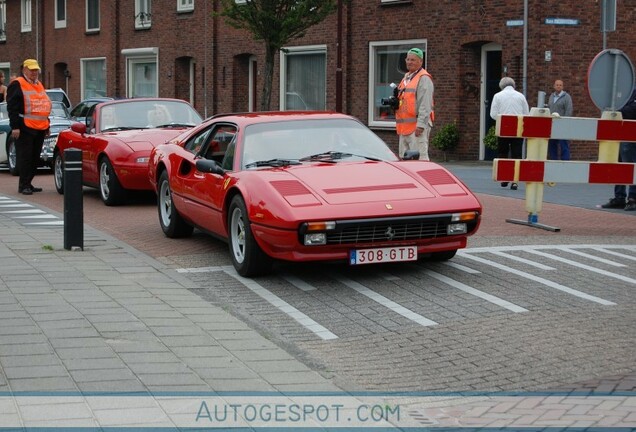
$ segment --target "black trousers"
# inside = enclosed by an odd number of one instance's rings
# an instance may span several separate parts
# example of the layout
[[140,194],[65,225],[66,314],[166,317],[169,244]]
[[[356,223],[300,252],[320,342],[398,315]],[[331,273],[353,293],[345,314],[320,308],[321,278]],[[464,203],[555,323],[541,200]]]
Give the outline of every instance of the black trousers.
[[497,156],[499,158],[503,158],[522,159],[523,143],[523,138],[507,138],[497,137],[497,143],[498,147]]
[[46,131],[30,130],[21,129],[19,137],[16,142],[16,158],[17,168],[19,172],[19,181],[18,190],[20,192],[26,188],[32,187],[32,181],[35,175],[40,162],[40,157]]

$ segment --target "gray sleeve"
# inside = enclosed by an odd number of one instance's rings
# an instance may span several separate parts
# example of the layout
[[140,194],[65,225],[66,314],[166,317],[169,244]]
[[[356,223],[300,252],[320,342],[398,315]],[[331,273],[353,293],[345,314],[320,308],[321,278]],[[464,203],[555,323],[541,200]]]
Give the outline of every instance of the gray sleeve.
[[416,92],[417,118],[417,127],[425,128],[426,127],[432,127],[431,114],[433,110],[433,103],[434,85],[431,79],[428,76],[424,75],[419,80]]

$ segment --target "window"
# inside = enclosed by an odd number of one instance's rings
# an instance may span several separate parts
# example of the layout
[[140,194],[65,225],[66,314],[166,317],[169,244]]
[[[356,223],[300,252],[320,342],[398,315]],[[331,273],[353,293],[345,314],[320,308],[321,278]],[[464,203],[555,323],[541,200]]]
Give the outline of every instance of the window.
[[99,31],[100,27],[100,13],[99,8],[100,4],[100,0],[86,0],[86,31],[89,32]]
[[31,30],[32,21],[31,16],[32,12],[31,7],[31,0],[21,0],[21,32],[30,32]]
[[177,0],[177,11],[180,12],[186,12],[193,11],[194,9],[194,0]]
[[122,55],[126,57],[127,97],[135,98],[138,97],[158,97],[158,78],[157,74],[158,66],[158,48],[153,47],[151,48],[135,48],[122,50]]
[[281,92],[280,101],[281,110],[324,110],[326,106],[326,46],[314,46],[312,47],[297,47],[287,48],[281,52]]
[[55,0],[55,28],[66,28],[66,0]]
[[152,0],[135,0],[135,29],[146,29],[151,27],[151,21],[152,13],[151,8]]
[[90,59],[82,59],[80,63],[81,71],[81,89],[82,99],[93,97],[102,97],[107,96],[106,73],[106,58],[92,58]]
[[392,96],[393,92],[390,83],[399,84],[406,72],[406,67],[405,63],[406,53],[410,48],[417,47],[421,48],[424,53],[424,65],[426,69],[427,55],[426,57],[427,40],[411,40],[384,42],[371,42],[369,57],[369,122],[369,126],[395,128],[395,117],[392,107],[381,105],[381,99]]
[[6,0],[0,0],[0,41],[6,41]]

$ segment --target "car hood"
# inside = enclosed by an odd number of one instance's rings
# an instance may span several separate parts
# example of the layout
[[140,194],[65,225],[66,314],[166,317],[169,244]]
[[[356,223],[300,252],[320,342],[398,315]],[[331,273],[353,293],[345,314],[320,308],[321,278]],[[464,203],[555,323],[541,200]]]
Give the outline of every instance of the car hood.
[[110,140],[115,139],[120,141],[129,147],[133,152],[140,151],[149,151],[156,146],[167,142],[183,132],[183,129],[138,129],[140,130],[117,131],[103,133],[102,135],[105,139]]
[[343,163],[315,166],[300,166],[291,168],[286,171],[315,194],[319,195],[324,201],[332,205],[371,202],[425,199],[443,196],[463,196],[470,195],[469,191],[453,176],[445,169],[435,163],[410,161],[393,163],[383,162]]

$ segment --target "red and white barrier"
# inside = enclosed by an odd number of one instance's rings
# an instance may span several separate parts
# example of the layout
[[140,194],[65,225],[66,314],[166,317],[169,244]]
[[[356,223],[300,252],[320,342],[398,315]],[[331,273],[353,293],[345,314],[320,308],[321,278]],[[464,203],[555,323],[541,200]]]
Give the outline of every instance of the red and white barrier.
[[[497,159],[493,160],[493,180],[500,182],[526,182],[526,209],[528,213],[528,221],[506,220],[509,222],[538,227],[559,232],[558,228],[538,224],[538,215],[542,207],[544,183],[568,183],[615,184],[636,184],[636,163],[618,163],[619,142],[636,142],[636,120],[623,120],[620,112],[604,112],[601,119],[551,116],[549,110],[542,108],[532,108],[530,116],[503,115],[498,117],[496,127],[496,136],[507,137],[527,138],[527,160]],[[548,139],[599,141],[599,153],[598,162],[552,161],[547,160]]]
[[636,184],[636,163],[612,163],[568,161],[544,161],[501,159],[495,159],[493,166],[493,179],[499,182],[529,182],[552,183],[578,183],[601,184],[623,184],[627,185]]

